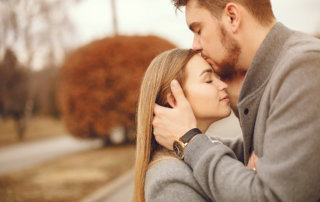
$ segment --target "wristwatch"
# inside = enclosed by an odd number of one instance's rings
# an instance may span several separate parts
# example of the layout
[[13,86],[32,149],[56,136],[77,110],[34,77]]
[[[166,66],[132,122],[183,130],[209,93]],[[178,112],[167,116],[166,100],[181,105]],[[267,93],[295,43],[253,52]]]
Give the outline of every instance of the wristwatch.
[[176,155],[179,159],[183,159],[184,157],[184,150],[187,145],[192,138],[193,137],[198,134],[199,134],[203,133],[197,128],[194,128],[190,130],[180,138],[174,141],[173,144],[173,149]]

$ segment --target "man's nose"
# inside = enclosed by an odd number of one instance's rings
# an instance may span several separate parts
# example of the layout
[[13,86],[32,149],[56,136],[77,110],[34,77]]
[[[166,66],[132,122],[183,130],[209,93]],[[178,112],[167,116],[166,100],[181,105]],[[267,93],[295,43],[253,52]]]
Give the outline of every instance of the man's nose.
[[202,49],[199,38],[200,37],[194,36],[193,43],[193,47],[192,48],[194,51],[201,52]]

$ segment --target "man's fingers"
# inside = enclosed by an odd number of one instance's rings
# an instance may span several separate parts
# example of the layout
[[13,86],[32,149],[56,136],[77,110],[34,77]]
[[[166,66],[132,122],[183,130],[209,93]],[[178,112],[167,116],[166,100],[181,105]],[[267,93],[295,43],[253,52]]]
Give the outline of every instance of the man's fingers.
[[154,107],[154,115],[157,116],[161,116],[161,114],[163,114],[167,112],[169,109],[170,111],[170,108],[164,107],[157,104],[155,104]]
[[170,150],[173,150],[173,145],[169,143],[171,142],[167,140],[167,139],[160,135],[155,135],[155,138],[158,143],[167,148]]
[[186,102],[187,101],[184,94],[182,89],[180,85],[177,80],[173,80],[171,83],[171,90],[174,97],[176,101],[176,105],[178,105]]

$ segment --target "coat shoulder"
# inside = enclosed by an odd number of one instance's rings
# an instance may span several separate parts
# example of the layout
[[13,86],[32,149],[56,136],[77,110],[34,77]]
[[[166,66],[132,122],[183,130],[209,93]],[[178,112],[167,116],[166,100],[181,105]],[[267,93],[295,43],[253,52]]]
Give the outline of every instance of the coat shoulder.
[[206,196],[201,188],[193,176],[191,168],[186,164],[182,161],[178,159],[171,158],[169,159],[159,160],[151,166],[148,170],[146,174],[145,189],[145,195],[146,201],[182,201],[186,200],[191,201],[210,201]]

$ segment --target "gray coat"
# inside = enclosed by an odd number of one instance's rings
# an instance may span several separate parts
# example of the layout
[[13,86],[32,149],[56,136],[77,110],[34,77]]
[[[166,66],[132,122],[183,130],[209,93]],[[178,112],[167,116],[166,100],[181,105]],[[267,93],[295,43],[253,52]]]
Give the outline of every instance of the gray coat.
[[[241,90],[238,105],[238,115],[244,138],[231,141],[223,141],[224,144],[214,144],[210,142],[208,137],[204,135],[199,135],[185,148],[185,162],[192,168],[194,177],[207,195],[212,199],[225,202],[238,201],[274,201],[303,202],[316,201],[320,199],[320,40],[304,34],[290,30],[278,22],[272,29],[257,52],[244,80]],[[248,161],[250,154],[254,150],[259,158],[256,172],[245,167]]]
[[146,202],[188,202],[205,202],[210,200],[205,194],[195,179],[189,166],[184,163],[183,161],[173,157],[169,157],[158,157],[161,159],[152,164],[148,170],[146,175],[145,186],[145,198]]

